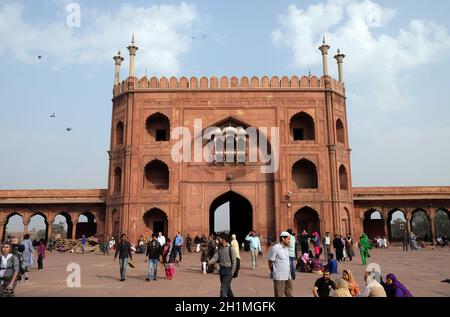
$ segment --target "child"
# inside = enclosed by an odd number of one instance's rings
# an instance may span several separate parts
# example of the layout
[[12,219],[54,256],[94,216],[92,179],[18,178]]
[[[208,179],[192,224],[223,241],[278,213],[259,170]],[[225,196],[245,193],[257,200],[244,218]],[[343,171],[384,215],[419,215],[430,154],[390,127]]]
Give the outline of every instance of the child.
[[206,274],[207,272],[207,265],[208,261],[207,252],[207,248],[204,244],[201,248],[201,265],[202,263],[201,269],[203,274]]
[[338,264],[332,253],[329,253],[328,258],[327,268],[329,272],[333,274],[337,274],[338,272]]
[[45,240],[43,239],[41,239],[40,242],[38,249],[38,261],[37,259],[38,265],[38,269],[39,271],[43,270],[43,261],[45,257],[45,251],[46,247]]

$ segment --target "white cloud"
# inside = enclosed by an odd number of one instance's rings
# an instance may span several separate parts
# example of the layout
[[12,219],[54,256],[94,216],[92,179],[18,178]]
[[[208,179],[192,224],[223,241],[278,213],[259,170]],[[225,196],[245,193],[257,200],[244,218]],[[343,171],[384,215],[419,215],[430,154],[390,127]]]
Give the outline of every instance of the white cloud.
[[73,63],[86,64],[104,62],[113,63],[111,57],[120,49],[127,58],[127,52],[126,48],[129,44],[132,32],[135,32],[136,43],[139,48],[136,59],[137,66],[145,66],[151,73],[172,75],[177,73],[180,69],[180,55],[189,51],[191,43],[191,36],[201,25],[201,17],[193,5],[182,3],[178,5],[153,5],[149,7],[137,7],[125,4],[113,12],[92,10],[83,6],[81,8],[81,28],[71,28],[67,26],[65,18],[52,23],[29,23],[24,18],[25,6],[15,2],[0,6],[0,56],[8,54],[13,56],[21,62],[32,63],[38,62],[37,56],[42,55],[47,60],[51,61],[54,68],[60,68]]
[[[318,50],[323,33],[327,35],[327,41],[332,47],[329,63],[335,64],[331,58],[339,46],[348,57],[344,65],[344,74],[348,87],[358,87],[358,92],[350,95],[355,100],[361,100],[363,106],[385,110],[396,109],[405,109],[411,101],[410,94],[402,86],[409,70],[422,65],[438,61],[440,57],[449,55],[450,45],[450,37],[446,28],[430,21],[422,20],[412,20],[407,28],[399,30],[395,36],[383,32],[385,28],[397,14],[396,10],[382,6],[371,0],[360,1],[354,0],[328,0],[327,2],[309,6],[305,10],[293,5],[289,6],[287,14],[279,16],[280,27],[271,33],[273,44],[290,48],[294,56],[294,66],[305,68],[322,63]],[[333,70],[333,75],[336,76],[336,67],[329,67]]]

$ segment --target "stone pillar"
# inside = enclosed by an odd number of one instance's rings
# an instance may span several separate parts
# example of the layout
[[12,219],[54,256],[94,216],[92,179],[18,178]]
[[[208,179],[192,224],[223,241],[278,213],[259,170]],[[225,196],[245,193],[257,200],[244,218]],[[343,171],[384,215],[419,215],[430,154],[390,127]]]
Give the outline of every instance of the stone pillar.
[[323,42],[322,46],[319,47],[319,51],[320,50],[322,54],[323,66],[323,76],[327,76],[329,75],[328,68],[328,50],[330,49],[330,45],[326,45],[325,39],[325,35],[323,38]]
[[130,57],[129,64],[129,77],[134,78],[135,76],[135,58],[136,52],[138,49],[138,48],[136,45],[135,47],[134,34],[133,32],[132,38],[131,45],[126,48],[129,50]]
[[121,55],[121,53],[122,52],[118,51],[117,55],[113,57],[113,58],[115,62],[115,76],[114,85],[118,85],[120,82],[120,70],[121,64],[124,59]]
[[51,239],[52,237],[52,228],[53,222],[51,219],[48,223],[47,230],[47,241]]
[[79,221],[72,221],[72,235],[71,239],[73,240],[76,239],[76,230],[77,222]]
[[433,212],[430,207],[430,209],[427,210],[427,212],[429,216],[431,231],[431,242],[433,246],[434,244],[435,238],[436,236],[434,222],[435,224],[435,216],[436,212]]
[[3,242],[5,238],[5,229],[6,221],[2,219],[1,221],[0,219],[0,240],[1,238],[0,242]]
[[23,231],[23,235],[26,235],[24,234],[28,233],[28,226],[30,222],[30,220],[29,219],[25,219],[24,217],[23,222],[24,227]]
[[337,53],[339,53],[333,57],[336,59],[338,66],[339,80],[342,84],[344,82],[343,71],[343,61],[345,57],[345,55],[341,53],[342,52],[338,49]]

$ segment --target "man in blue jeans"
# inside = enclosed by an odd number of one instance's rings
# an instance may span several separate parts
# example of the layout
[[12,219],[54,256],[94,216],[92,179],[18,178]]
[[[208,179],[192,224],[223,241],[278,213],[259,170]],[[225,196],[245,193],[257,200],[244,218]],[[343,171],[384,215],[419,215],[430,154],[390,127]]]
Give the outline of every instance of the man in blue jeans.
[[122,234],[119,242],[116,247],[116,251],[114,256],[114,260],[116,260],[118,256],[119,257],[120,279],[120,281],[125,281],[125,278],[126,270],[128,262],[129,257],[131,262],[132,260],[132,256],[131,245],[129,241],[127,241],[127,237],[126,234]]
[[157,236],[155,232],[152,235],[152,240],[148,242],[147,246],[146,257],[146,261],[148,261],[149,265],[149,269],[148,278],[146,278],[146,281],[149,281],[153,279],[155,282],[157,279],[157,269],[161,254],[162,254],[162,248],[160,244],[157,240]]
[[233,247],[229,245],[229,236],[225,234],[221,234],[219,237],[219,247],[216,251],[213,257],[209,260],[209,265],[213,265],[217,262],[219,262],[220,268],[220,280],[221,284],[220,291],[220,297],[234,297],[233,293],[231,289],[231,284],[236,268],[237,262],[236,257],[236,253]]
[[182,258],[182,246],[184,241],[182,236],[180,232],[177,232],[177,234],[175,238],[173,243],[174,247],[174,259],[176,262],[176,258],[177,252],[179,255],[179,262],[181,262]]

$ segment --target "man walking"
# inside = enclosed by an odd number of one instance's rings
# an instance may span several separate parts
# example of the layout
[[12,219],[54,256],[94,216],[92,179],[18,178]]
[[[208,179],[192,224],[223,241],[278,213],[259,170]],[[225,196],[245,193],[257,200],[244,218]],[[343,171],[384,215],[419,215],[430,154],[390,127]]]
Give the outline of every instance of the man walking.
[[220,270],[220,280],[221,284],[220,291],[220,297],[234,297],[231,287],[231,283],[236,269],[236,254],[234,248],[229,245],[229,237],[225,234],[221,234],[219,237],[219,243],[220,247],[215,253],[213,257],[209,262],[210,266],[216,264],[214,263],[219,262]]
[[328,232],[326,232],[326,234],[324,238],[323,237],[324,253],[325,263],[328,263],[328,254],[332,253],[331,252],[331,240],[330,233]]
[[177,234],[175,238],[173,243],[174,245],[174,259],[177,264],[176,258],[177,252],[179,255],[179,259],[178,263],[181,262],[182,258],[182,246],[184,241],[182,236],[180,232],[177,232]]
[[408,247],[409,241],[407,232],[406,229],[403,233],[403,251],[408,251]]
[[157,279],[157,269],[160,258],[162,252],[162,247],[158,241],[157,240],[156,233],[152,233],[152,240],[148,242],[147,246],[146,255],[146,262],[148,261],[149,265],[148,278],[146,278],[146,281],[149,281],[153,279],[155,282]]
[[252,269],[256,271],[257,264],[257,260],[259,252],[261,252],[261,248],[260,241],[255,231],[250,231],[245,240],[250,242],[250,248],[252,264]]
[[119,257],[120,279],[120,281],[125,281],[125,278],[126,270],[128,262],[129,257],[131,262],[132,260],[132,256],[131,245],[129,241],[127,241],[127,237],[126,234],[122,234],[119,242],[116,247],[116,251],[114,256],[114,260],[116,260],[118,256]]
[[279,243],[273,246],[269,252],[268,263],[274,285],[274,293],[275,297],[292,297],[292,282],[290,268],[290,259],[289,252],[288,248],[290,244],[291,235],[287,232],[282,232],[280,235]]
[[291,279],[294,280],[295,280],[296,277],[295,270],[294,262],[295,258],[296,240],[294,235],[293,237],[293,233],[292,229],[288,229],[287,232],[288,232],[290,236],[288,249],[289,253],[290,267]]
[[85,235],[83,234],[81,239],[82,249],[82,254],[84,254],[85,253],[86,245],[87,240]]
[[161,246],[164,246],[166,242],[166,240],[163,234],[162,233],[161,231],[160,233],[159,231],[157,240]]

